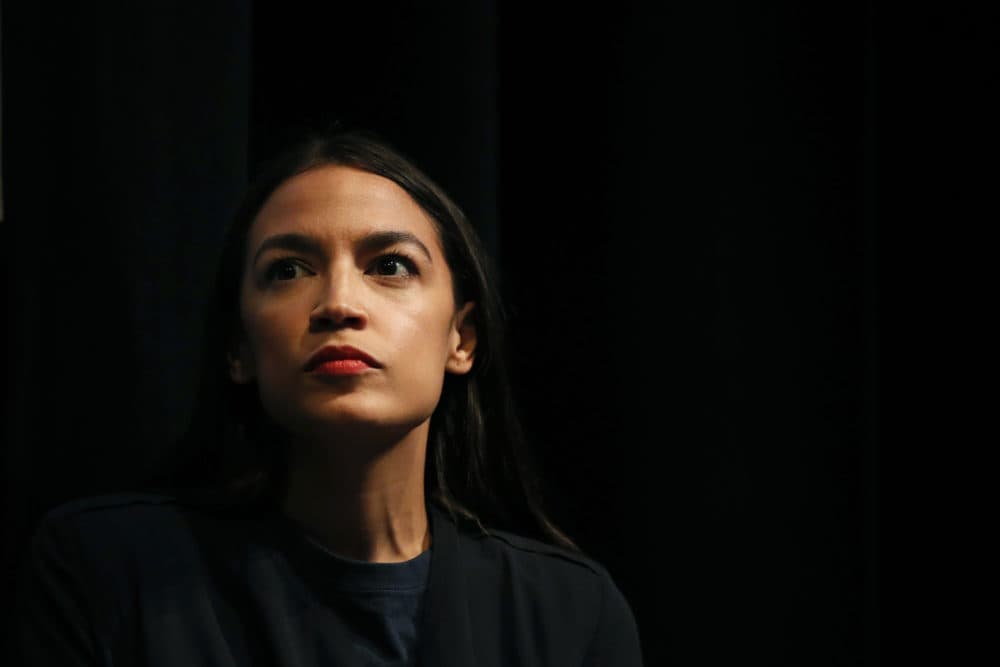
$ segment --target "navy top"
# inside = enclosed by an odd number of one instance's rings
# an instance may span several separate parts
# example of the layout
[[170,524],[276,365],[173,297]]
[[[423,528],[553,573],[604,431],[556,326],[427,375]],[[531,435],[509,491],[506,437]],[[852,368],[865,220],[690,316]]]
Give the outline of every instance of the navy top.
[[362,664],[376,666],[408,666],[416,664],[415,652],[418,636],[418,622],[430,570],[431,554],[430,548],[409,561],[398,563],[374,563],[347,558],[328,550],[309,536],[304,534],[307,544],[316,550],[313,576],[318,590],[342,620],[349,620],[355,635],[354,642]]

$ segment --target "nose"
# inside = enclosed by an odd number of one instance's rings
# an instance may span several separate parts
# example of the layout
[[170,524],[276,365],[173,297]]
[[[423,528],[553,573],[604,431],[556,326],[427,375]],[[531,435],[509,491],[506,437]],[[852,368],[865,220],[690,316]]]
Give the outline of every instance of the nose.
[[321,287],[314,307],[310,315],[310,330],[314,331],[341,328],[364,328],[368,321],[368,314],[361,301],[364,289],[361,276],[354,276],[355,272],[349,269],[342,270],[338,269],[328,274],[320,283]]

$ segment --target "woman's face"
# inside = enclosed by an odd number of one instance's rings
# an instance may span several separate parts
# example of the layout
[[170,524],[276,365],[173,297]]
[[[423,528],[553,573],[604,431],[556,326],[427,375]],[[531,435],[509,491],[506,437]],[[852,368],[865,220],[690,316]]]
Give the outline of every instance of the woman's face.
[[[310,438],[369,432],[373,428],[401,435],[427,424],[441,394],[445,372],[466,373],[471,369],[475,342],[470,303],[456,307],[451,276],[432,220],[404,190],[387,178],[348,167],[330,165],[313,168],[284,182],[267,200],[249,228],[240,299],[243,336],[230,358],[231,379],[242,384],[256,379],[263,405],[272,418],[295,434]],[[369,364],[351,360],[309,364],[316,354],[329,346],[354,348],[369,356]]]

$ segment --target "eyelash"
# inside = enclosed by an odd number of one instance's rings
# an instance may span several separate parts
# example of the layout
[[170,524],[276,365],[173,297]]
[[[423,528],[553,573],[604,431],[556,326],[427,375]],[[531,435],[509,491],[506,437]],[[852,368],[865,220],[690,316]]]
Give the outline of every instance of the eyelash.
[[[387,259],[395,260],[404,266],[409,275],[397,276],[378,274],[381,278],[400,279],[407,279],[420,274],[414,259],[402,252],[398,251],[381,255],[370,264],[372,268]],[[312,275],[316,275],[302,262],[292,257],[284,257],[273,260],[267,267],[265,271],[265,278],[268,283],[279,282],[287,282],[287,280],[278,280],[275,275],[276,271],[285,266],[292,265],[308,271]]]

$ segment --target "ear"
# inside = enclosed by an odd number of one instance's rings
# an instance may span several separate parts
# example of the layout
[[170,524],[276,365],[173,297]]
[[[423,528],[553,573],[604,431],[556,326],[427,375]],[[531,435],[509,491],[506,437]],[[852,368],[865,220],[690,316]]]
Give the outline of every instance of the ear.
[[241,342],[227,353],[227,362],[229,371],[229,375],[233,382],[237,384],[246,384],[252,381],[256,377],[255,366],[248,346],[245,342]]
[[451,373],[460,375],[468,373],[473,368],[474,356],[477,340],[477,334],[473,316],[471,315],[475,306],[474,302],[468,301],[455,314],[449,334],[449,344],[448,357],[446,363],[446,370]]

